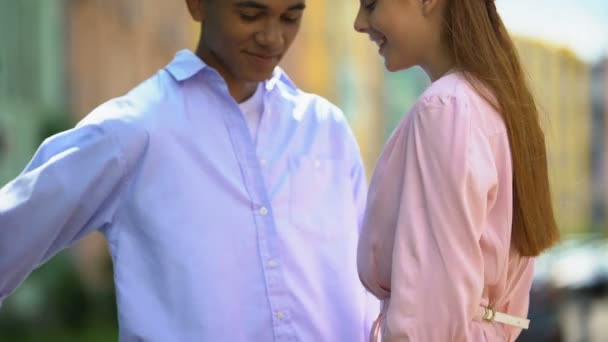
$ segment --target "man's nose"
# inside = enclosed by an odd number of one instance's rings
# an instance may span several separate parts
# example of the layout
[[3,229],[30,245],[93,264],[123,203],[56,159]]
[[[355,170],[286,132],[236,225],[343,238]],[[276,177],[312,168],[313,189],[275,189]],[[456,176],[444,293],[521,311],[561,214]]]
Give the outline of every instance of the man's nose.
[[283,34],[281,26],[281,23],[275,21],[271,21],[266,23],[262,30],[258,32],[256,36],[256,40],[262,45],[273,48],[281,47],[284,42],[283,39]]

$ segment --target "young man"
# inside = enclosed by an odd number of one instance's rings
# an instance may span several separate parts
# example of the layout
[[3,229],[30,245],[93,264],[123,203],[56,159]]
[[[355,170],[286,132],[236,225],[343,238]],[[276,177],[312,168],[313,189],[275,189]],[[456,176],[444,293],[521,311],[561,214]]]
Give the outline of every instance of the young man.
[[107,237],[113,261],[122,341],[363,341],[377,312],[377,304],[360,285],[356,268],[356,247],[366,191],[364,170],[356,143],[341,112],[323,98],[300,91],[277,65],[298,32],[305,5],[304,0],[187,0],[193,18],[203,24],[197,54],[182,50],[166,68],[125,95],[101,105],[71,130],[46,140],[22,174],[0,190],[0,300],[5,299],[35,267],[95,229]]

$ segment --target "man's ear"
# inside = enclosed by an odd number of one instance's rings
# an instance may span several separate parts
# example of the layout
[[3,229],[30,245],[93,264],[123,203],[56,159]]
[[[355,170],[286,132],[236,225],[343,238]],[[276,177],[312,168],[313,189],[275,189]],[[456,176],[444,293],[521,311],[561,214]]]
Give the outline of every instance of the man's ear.
[[208,0],[186,0],[187,6],[190,14],[193,19],[197,22],[202,22],[204,18],[204,6],[205,6],[204,2]]

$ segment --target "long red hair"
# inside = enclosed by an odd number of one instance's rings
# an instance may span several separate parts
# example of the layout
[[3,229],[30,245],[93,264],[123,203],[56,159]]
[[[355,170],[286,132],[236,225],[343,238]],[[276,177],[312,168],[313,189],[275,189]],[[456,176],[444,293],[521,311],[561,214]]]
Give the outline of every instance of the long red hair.
[[457,69],[462,70],[471,84],[500,112],[507,128],[510,144],[513,167],[513,218],[512,245],[522,256],[536,256],[559,241],[559,233],[554,215],[549,183],[545,139],[539,121],[539,113],[534,99],[526,81],[516,49],[497,11],[494,0],[447,0],[445,15],[444,40],[453,56]]

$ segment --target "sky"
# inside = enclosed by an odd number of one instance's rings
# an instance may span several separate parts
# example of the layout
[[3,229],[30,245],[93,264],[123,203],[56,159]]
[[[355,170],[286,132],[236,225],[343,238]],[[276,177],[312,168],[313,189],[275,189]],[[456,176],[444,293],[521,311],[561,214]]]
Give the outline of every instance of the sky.
[[608,0],[496,0],[498,10],[505,24],[511,33],[541,39],[557,45],[569,48],[583,60],[593,63],[604,57],[608,57]]

